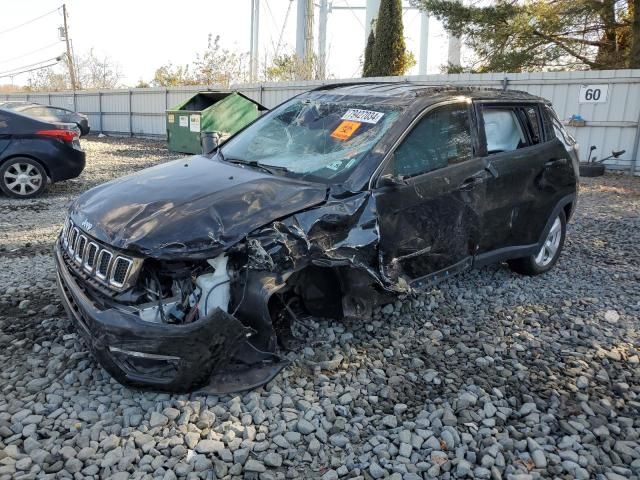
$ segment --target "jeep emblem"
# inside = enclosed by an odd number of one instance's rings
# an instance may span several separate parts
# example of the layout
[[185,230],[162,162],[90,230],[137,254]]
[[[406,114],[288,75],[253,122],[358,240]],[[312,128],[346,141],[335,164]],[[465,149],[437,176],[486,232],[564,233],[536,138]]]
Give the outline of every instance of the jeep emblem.
[[86,231],[90,231],[93,227],[93,224],[91,223],[86,219],[81,223],[81,227]]

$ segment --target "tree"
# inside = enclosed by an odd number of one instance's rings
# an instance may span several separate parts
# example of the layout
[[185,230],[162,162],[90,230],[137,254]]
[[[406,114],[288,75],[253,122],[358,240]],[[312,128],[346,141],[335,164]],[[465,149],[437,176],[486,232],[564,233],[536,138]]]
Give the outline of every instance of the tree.
[[413,4],[427,11],[442,21],[449,32],[463,38],[464,42],[473,52],[475,59],[470,70],[479,72],[496,71],[509,71],[513,72],[561,69],[607,69],[640,67],[640,0],[530,0],[525,2],[518,0],[497,0],[489,4],[484,3],[464,4],[450,0],[412,0]]
[[402,75],[407,71],[409,67],[406,47],[403,34],[402,9],[401,0],[381,0],[380,6],[376,23],[375,39],[374,43],[372,67],[368,73],[371,76],[393,76]]
[[[117,87],[122,76],[119,65],[107,56],[98,56],[92,48],[75,59],[76,75],[79,89],[105,89]],[[31,74],[27,82],[27,89],[31,91],[57,91],[68,90],[72,88],[67,63],[67,57],[65,56],[61,65],[36,71]]]
[[372,22],[370,33],[369,33],[364,53],[363,73],[363,77],[368,77],[372,76],[373,64],[373,56],[375,45],[375,35],[374,30],[375,26],[375,22]]
[[312,78],[318,78],[319,74],[319,67],[317,58],[314,54],[310,60],[310,64],[300,59],[294,51],[288,53],[276,55],[268,65],[265,59],[264,78],[267,81],[291,81],[303,78],[310,74]]
[[119,65],[107,56],[99,56],[94,52],[94,48],[90,50],[76,60],[76,66],[79,88],[84,89],[106,89],[115,88],[118,84],[122,76]]
[[156,69],[152,84],[156,86],[203,85],[215,85],[227,88],[232,83],[248,81],[248,54],[227,49],[221,46],[219,36],[214,37],[209,33],[206,51],[201,54],[197,54],[191,65],[174,66],[171,62]]
[[214,37],[209,33],[207,48],[202,55],[196,55],[196,59],[193,63],[193,68],[194,76],[199,84],[208,85],[216,84],[227,87],[232,83],[248,81],[248,68],[249,64],[248,53],[244,52],[235,52],[225,48],[220,45],[220,36]]
[[176,86],[193,85],[197,84],[197,82],[193,75],[189,71],[189,65],[179,66],[174,66],[171,62],[156,69],[153,80],[151,82],[154,86],[169,87]]

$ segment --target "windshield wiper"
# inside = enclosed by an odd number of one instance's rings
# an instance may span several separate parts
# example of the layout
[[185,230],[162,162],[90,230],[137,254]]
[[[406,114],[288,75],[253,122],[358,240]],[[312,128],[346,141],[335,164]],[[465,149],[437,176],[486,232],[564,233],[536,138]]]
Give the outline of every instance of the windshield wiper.
[[245,165],[249,167],[259,169],[267,173],[274,175],[277,173],[289,172],[289,170],[284,167],[267,165],[262,164],[254,160],[250,161],[237,158],[227,158],[222,155],[222,159],[227,162],[240,165]]

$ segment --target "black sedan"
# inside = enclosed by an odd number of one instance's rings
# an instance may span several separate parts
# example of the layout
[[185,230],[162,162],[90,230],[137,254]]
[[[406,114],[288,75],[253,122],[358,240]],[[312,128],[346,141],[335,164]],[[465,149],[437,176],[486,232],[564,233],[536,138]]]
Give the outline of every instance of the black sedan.
[[0,190],[9,196],[17,198],[31,198],[42,194],[46,188],[48,181],[55,182],[78,177],[85,167],[85,154],[81,149],[79,140],[80,132],[76,125],[44,121],[0,106]]
[[0,108],[10,109],[16,111],[48,121],[56,122],[71,123],[76,124],[79,129],[81,136],[87,135],[90,130],[87,116],[83,114],[75,112],[71,110],[60,107],[43,105],[35,103],[23,101],[7,101],[5,102],[0,102]]

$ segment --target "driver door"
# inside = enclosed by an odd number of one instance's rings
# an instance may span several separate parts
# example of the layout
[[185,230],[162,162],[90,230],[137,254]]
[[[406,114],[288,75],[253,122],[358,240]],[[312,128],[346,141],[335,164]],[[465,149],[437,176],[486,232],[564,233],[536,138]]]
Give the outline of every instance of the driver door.
[[430,108],[403,138],[392,154],[391,160],[385,167],[374,191],[379,217],[381,258],[383,273],[393,281],[403,278],[417,287],[471,266],[480,238],[482,213],[487,175],[482,158],[476,157],[477,143],[472,111],[468,103],[457,102]]

